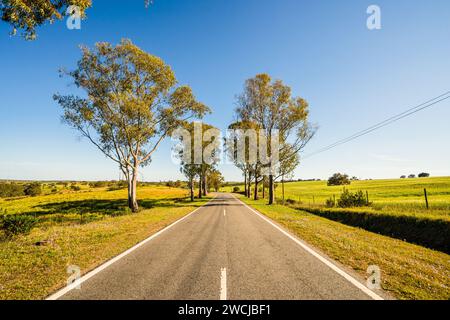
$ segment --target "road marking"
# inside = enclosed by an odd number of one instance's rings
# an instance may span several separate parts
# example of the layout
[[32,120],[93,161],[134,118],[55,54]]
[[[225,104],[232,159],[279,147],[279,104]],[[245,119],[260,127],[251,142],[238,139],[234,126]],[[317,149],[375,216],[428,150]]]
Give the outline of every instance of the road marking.
[[[87,273],[78,280],[70,285],[67,286],[56,292],[45,299],[46,300],[56,300],[58,299],[86,281],[97,274],[116,262],[140,247],[157,237],[177,224],[182,221],[186,219],[195,213],[199,210],[205,207],[206,204],[196,209],[187,215],[174,222],[168,226],[161,230],[127,250],[115,257],[109,260],[103,264],[91,271]],[[207,203],[207,204],[216,199],[217,195]]]
[[226,210],[224,208],[223,213],[223,215],[226,216]]
[[221,285],[220,296],[220,300],[227,300],[227,273],[226,268],[222,268],[221,271]]
[[333,270],[366,294],[375,300],[385,300],[380,296],[372,291],[350,275],[325,258],[308,246],[277,225],[268,218],[262,214],[255,210],[239,199],[233,195],[231,196],[240,202],[255,214],[270,224],[285,235],[295,242],[305,250],[312,255],[318,259]]

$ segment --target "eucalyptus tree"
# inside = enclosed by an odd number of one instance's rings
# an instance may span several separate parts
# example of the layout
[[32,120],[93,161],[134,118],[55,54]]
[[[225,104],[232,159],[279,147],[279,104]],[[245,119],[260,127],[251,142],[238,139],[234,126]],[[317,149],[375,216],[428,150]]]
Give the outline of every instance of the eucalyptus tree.
[[281,178],[282,190],[282,199],[284,204],[285,198],[285,187],[284,185],[286,177],[288,179],[290,179],[293,177],[294,171],[300,163],[300,157],[298,153],[293,152],[288,144],[287,144],[283,150],[280,156],[280,160],[281,159],[277,168],[277,175],[274,180]]
[[217,193],[225,180],[221,172],[218,170],[214,168],[208,174],[208,178],[209,186],[211,186]]
[[280,156],[288,158],[302,150],[311,139],[316,131],[314,127],[310,125],[308,121],[309,113],[309,106],[306,100],[300,97],[293,97],[289,86],[285,85],[281,80],[272,80],[268,74],[258,74],[254,78],[248,79],[245,83],[243,93],[238,96],[236,112],[237,118],[242,121],[256,123],[262,132],[266,141],[278,140],[277,146],[277,150],[272,150],[271,143],[267,146],[268,164],[264,164],[267,168],[267,174],[269,178],[269,204],[274,204],[274,182],[275,168],[284,160]]
[[258,128],[256,124],[250,121],[237,121],[231,124],[228,127],[229,134],[224,143],[228,157],[234,164],[237,168],[241,170],[244,177],[244,188],[245,194],[249,199],[251,196],[251,184],[256,175],[255,174],[258,160],[257,157],[258,154],[256,146],[258,139],[257,132],[258,134]]
[[151,157],[165,138],[169,136],[179,126],[189,119],[200,118],[209,111],[208,107],[197,101],[190,87],[178,85],[173,71],[163,60],[144,51],[127,39],[115,46],[105,42],[96,44],[93,50],[82,46],[82,56],[75,71],[62,71],[62,75],[69,76],[77,88],[85,92],[85,96],[55,94],[54,98],[61,106],[64,112],[62,118],[65,123],[77,130],[118,166],[128,181],[128,204],[134,213],[138,210],[136,191],[139,168],[151,163]]
[[179,160],[181,166],[180,170],[189,180],[191,202],[194,198],[194,190],[195,178],[198,177],[198,187],[199,185],[198,197],[206,196],[208,188],[208,178],[217,178],[211,174],[216,171],[216,166],[219,160],[220,144],[220,131],[216,128],[208,124],[197,122],[186,122],[172,133],[172,138],[179,139],[179,143],[175,146],[175,153]]
[[10,24],[13,28],[12,33],[15,34],[17,30],[21,30],[24,37],[29,40],[34,40],[36,37],[36,27],[40,26],[46,23],[53,23],[56,19],[61,19],[68,14],[68,9],[72,6],[76,6],[78,13],[81,17],[85,17],[85,10],[92,5],[91,0],[0,0],[0,14],[2,20]]

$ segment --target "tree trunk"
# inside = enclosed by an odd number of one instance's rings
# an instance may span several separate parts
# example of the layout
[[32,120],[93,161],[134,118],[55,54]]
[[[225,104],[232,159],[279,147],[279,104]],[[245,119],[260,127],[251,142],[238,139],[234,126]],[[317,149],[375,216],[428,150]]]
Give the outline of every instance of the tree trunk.
[[284,176],[282,176],[282,199],[284,205],[285,202],[285,196],[284,181]]
[[128,206],[131,210],[135,214],[139,209],[136,197],[137,179],[137,170],[133,170],[135,171],[133,173],[129,175],[128,182]]
[[206,172],[205,172],[202,177],[202,191],[203,196],[207,196],[208,191],[207,190],[207,183]]
[[247,195],[247,171],[244,171],[244,191],[246,197]]
[[265,177],[263,177],[262,184],[262,198],[265,199]]
[[198,186],[199,187],[198,196],[199,199],[202,199],[202,177],[200,174]]
[[254,200],[258,200],[258,178],[255,174],[255,181],[254,196]]
[[192,177],[191,177],[189,182],[190,184],[190,198],[191,202],[194,202],[194,181]]
[[269,175],[269,205],[270,205],[274,204],[274,186],[273,175]]
[[247,197],[250,198],[251,198],[251,172],[249,171],[248,185],[247,190],[248,194]]

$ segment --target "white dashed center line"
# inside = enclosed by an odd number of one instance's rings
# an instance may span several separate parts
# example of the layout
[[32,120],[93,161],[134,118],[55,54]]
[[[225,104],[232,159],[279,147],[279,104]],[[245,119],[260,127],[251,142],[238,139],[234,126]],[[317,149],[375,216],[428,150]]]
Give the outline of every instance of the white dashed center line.
[[220,296],[220,300],[227,300],[227,273],[226,268],[222,268],[221,271],[221,285]]

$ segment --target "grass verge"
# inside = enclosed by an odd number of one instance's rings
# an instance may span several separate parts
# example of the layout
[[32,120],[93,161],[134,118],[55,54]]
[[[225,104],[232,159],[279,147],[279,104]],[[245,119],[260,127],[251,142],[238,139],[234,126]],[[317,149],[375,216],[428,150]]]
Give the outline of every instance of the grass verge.
[[295,208],[304,211],[348,225],[361,228],[366,230],[420,245],[450,254],[450,221],[442,219],[431,219],[420,216],[416,216],[399,214],[395,215],[386,213],[360,210],[354,210],[313,207],[293,207]]
[[267,206],[265,200],[254,201],[241,196],[240,199],[257,210],[280,224],[302,239],[323,252],[333,259],[353,269],[363,277],[367,276],[366,271],[369,265],[376,265],[380,267],[382,274],[382,288],[399,299],[411,299],[420,300],[433,299],[446,300],[450,299],[450,256],[444,253],[436,251],[354,227],[345,225],[307,212],[280,205]]
[[[139,197],[145,208],[136,214],[112,215],[105,213],[99,218],[80,223],[76,220],[66,220],[58,221],[48,218],[53,215],[64,216],[64,214],[71,215],[80,208],[87,208],[84,197],[97,198],[103,206],[102,201],[119,201],[126,191],[117,193],[108,193],[100,192],[87,195],[77,195],[84,198],[75,200],[71,199],[69,203],[70,211],[67,207],[67,199],[63,200],[50,196],[25,200],[33,203],[29,206],[25,206],[19,199],[16,207],[9,202],[10,211],[15,207],[21,208],[21,212],[27,212],[26,208],[33,209],[36,203],[53,203],[57,210],[52,205],[43,221],[27,235],[18,236],[12,240],[5,240],[0,242],[0,299],[43,299],[51,293],[64,286],[68,277],[67,267],[71,265],[79,266],[84,274],[117,255],[206,203],[208,198],[191,203],[183,199],[187,191],[179,189],[142,189]],[[145,205],[147,196],[156,194],[157,202],[153,196],[151,205]],[[98,213],[102,208],[93,207],[91,211]]]

